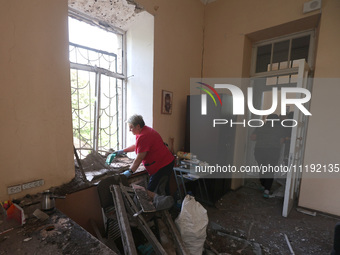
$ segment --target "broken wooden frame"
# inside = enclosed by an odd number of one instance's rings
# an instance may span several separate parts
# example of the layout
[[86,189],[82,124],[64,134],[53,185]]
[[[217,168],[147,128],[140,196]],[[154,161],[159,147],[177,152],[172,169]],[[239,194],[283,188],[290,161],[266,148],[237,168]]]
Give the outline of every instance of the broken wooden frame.
[[[162,245],[152,231],[149,226],[142,214],[138,213],[139,211],[136,205],[132,199],[129,193],[130,192],[134,195],[134,190],[129,187],[123,186],[120,182],[120,185],[111,185],[110,189],[116,207],[117,215],[117,219],[119,223],[123,245],[125,250],[125,254],[136,254],[136,250],[134,240],[132,235],[130,226],[128,218],[133,218],[132,215],[136,214],[137,223],[138,227],[152,246],[156,254],[162,255],[167,253],[164,249]],[[175,225],[168,211],[164,209],[161,213],[164,220],[175,242],[176,246],[177,254],[184,255],[189,254]]]
[[89,182],[88,181],[87,179],[83,168],[79,157],[76,149],[74,145],[73,146],[74,150],[74,154],[76,158],[77,162],[79,166],[79,168],[81,172],[83,179],[85,182]]
[[120,187],[117,185],[112,185],[110,188],[115,205],[116,209],[117,217],[121,234],[121,237],[123,244],[125,254],[137,255],[137,253],[135,245],[130,226],[123,199]]

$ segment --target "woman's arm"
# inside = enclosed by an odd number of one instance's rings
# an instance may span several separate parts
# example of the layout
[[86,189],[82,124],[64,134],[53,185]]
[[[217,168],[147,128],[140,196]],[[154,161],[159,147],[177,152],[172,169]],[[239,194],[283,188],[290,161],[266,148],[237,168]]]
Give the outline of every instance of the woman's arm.
[[137,156],[133,162],[130,168],[133,171],[131,172],[135,172],[140,165],[142,161],[145,157],[147,153],[148,152],[140,152],[142,153],[138,153]]
[[122,150],[125,152],[131,152],[135,151],[135,147],[137,146],[134,145],[130,145],[132,146],[127,147],[124,149]]

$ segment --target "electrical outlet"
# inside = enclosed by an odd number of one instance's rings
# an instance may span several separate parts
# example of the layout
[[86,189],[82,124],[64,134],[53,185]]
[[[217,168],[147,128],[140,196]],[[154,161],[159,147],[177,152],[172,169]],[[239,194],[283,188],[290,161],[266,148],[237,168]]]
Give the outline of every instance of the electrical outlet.
[[19,193],[23,190],[22,189],[21,185],[17,185],[15,186],[11,186],[7,188],[8,190],[8,195]]
[[23,190],[27,189],[34,188],[44,185],[44,180],[42,179],[34,181],[28,183],[22,184],[22,188]]

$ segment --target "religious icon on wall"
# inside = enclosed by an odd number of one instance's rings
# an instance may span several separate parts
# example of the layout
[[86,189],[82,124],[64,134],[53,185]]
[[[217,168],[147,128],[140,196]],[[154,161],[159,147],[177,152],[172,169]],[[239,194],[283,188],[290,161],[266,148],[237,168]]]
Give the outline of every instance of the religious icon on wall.
[[162,109],[161,113],[164,114],[172,114],[172,109],[173,93],[169,91],[162,90]]

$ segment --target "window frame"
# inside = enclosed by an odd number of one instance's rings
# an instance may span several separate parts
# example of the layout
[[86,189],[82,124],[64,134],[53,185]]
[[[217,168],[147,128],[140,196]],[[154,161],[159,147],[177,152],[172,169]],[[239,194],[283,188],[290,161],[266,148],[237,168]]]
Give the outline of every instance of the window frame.
[[[70,72],[72,69],[96,73],[96,82],[95,86],[97,91],[102,86],[97,84],[99,81],[100,83],[101,75],[106,75],[106,76],[121,80],[122,84],[122,103],[121,107],[122,111],[122,115],[121,123],[116,123],[123,128],[119,131],[120,133],[122,144],[118,143],[118,147],[114,149],[120,149],[126,146],[126,136],[127,132],[124,126],[126,117],[127,107],[126,99],[127,97],[127,88],[126,90],[127,82],[126,43],[126,32],[118,28],[114,27],[107,23],[97,19],[91,17],[85,14],[79,12],[73,8],[69,8],[68,17],[81,21],[112,33],[114,33],[122,36],[122,73],[114,72],[100,67],[83,64],[75,63],[69,60],[70,66]],[[94,134],[97,137],[93,137],[93,145],[91,149],[93,151],[99,152],[98,144],[100,133],[98,129],[99,117],[97,113],[99,111],[97,107],[93,121],[96,122],[95,127]],[[81,47],[89,50],[93,50],[93,49],[83,45],[78,45]],[[69,46],[77,46],[77,45],[69,41]],[[94,50],[101,52],[105,52],[96,49]],[[84,148],[75,148],[81,150]]]

